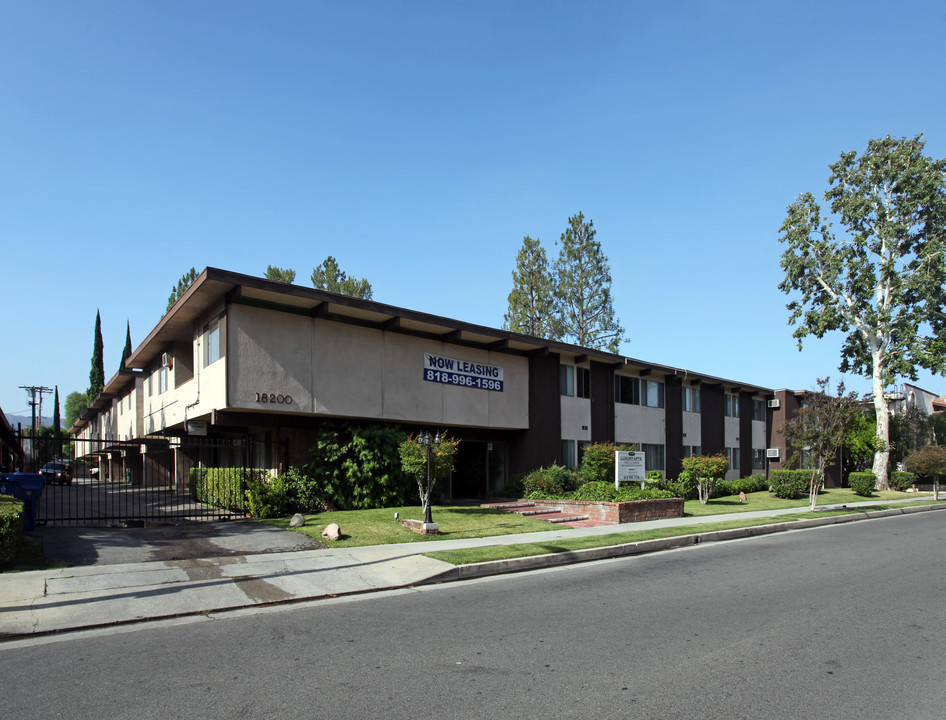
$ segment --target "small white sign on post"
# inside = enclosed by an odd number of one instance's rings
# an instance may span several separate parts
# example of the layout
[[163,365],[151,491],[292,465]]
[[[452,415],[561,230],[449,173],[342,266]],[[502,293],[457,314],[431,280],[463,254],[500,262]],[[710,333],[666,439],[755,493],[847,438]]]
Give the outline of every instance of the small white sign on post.
[[645,452],[615,451],[615,486],[616,490],[620,490],[620,482],[640,482],[643,489],[646,477],[645,464]]

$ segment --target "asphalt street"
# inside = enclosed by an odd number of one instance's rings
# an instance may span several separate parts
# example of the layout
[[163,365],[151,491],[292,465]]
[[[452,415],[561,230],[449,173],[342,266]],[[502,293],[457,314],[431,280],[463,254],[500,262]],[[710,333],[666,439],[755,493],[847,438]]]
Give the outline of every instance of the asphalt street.
[[946,637],[941,628],[946,577],[941,552],[946,535],[943,513],[920,513],[546,570],[277,609],[262,609],[216,619],[194,619],[128,628],[116,632],[90,631],[0,647],[5,684],[4,716],[20,718],[215,718],[326,715],[337,719],[424,716],[478,718],[515,717],[686,718],[941,718],[946,701]]

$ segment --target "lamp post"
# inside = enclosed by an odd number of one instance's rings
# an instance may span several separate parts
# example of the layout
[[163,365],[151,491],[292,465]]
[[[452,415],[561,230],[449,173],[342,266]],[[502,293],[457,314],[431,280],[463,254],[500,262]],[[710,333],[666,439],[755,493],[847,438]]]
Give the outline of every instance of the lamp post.
[[433,522],[431,508],[432,503],[431,492],[431,457],[430,459],[431,446],[438,447],[442,441],[439,432],[432,437],[427,432],[423,432],[418,437],[418,442],[425,448],[427,471],[427,480],[425,518],[424,523],[429,524]]

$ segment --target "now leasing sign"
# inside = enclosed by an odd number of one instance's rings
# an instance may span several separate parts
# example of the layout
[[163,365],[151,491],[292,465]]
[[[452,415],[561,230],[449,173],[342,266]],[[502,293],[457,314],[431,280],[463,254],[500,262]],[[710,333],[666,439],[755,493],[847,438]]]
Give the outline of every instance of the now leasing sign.
[[503,392],[503,368],[499,367],[425,353],[423,375],[425,381],[434,382],[472,388]]
[[620,490],[620,482],[640,482],[643,488],[645,480],[645,462],[646,454],[642,452],[615,451],[615,489]]

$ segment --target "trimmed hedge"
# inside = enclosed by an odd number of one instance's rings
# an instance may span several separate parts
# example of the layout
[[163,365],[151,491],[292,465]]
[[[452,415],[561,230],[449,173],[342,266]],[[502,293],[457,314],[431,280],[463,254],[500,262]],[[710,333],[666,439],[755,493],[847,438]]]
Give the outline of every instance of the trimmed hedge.
[[889,485],[890,489],[900,491],[905,491],[913,486],[916,481],[915,474],[911,472],[901,471],[891,471],[889,479]]
[[871,495],[875,488],[877,479],[875,475],[871,472],[853,472],[849,474],[849,485],[852,491],[857,495],[867,497]]
[[188,477],[188,485],[191,496],[195,501],[236,512],[243,513],[247,511],[246,492],[248,485],[255,484],[256,488],[260,482],[269,482],[269,472],[264,469],[242,468],[191,468]]
[[773,494],[782,499],[795,499],[801,497],[809,492],[812,474],[811,470],[800,470],[776,469],[771,472],[770,481]]
[[0,565],[7,564],[13,560],[22,542],[24,518],[24,506],[23,502],[11,496],[0,495]]
[[613,483],[596,481],[583,484],[579,489],[569,494],[568,499],[583,501],[612,502],[622,502],[646,499],[671,498],[676,496],[669,492],[646,486],[642,490],[639,485],[632,483],[625,484],[620,491],[616,490]]

